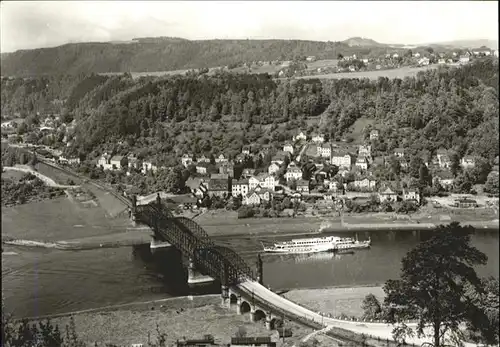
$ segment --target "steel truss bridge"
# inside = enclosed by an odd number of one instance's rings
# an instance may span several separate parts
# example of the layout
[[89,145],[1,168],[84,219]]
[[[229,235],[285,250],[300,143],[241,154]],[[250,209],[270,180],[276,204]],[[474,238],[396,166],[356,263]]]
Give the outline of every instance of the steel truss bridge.
[[242,258],[235,252],[232,249],[214,244],[214,243],[202,227],[192,220],[185,217],[174,217],[158,197],[157,200],[146,205],[137,205],[134,198],[132,202],[132,214],[136,222],[147,225],[154,231],[155,237],[161,241],[166,241],[179,250],[184,257],[192,260],[197,270],[219,281],[223,286],[234,286],[245,280],[255,280],[255,274]]
[[[131,217],[138,223],[144,224],[153,229],[156,238],[169,243],[180,251],[183,257],[190,259],[198,270],[214,279],[219,280],[223,288],[223,297],[236,297],[237,306],[247,305],[253,314],[258,311],[264,311],[266,318],[270,322],[277,317],[284,317],[316,329],[336,327],[359,334],[371,335],[384,339],[392,339],[392,326],[386,323],[379,323],[346,321],[328,317],[297,304],[273,292],[261,284],[252,270],[241,257],[229,248],[214,244],[202,227],[192,220],[184,217],[175,217],[161,201],[158,195],[157,200],[146,205],[137,205],[135,195],[130,205],[131,209]],[[411,342],[420,344],[427,341],[423,338],[414,338]],[[408,326],[416,324],[408,322]]]

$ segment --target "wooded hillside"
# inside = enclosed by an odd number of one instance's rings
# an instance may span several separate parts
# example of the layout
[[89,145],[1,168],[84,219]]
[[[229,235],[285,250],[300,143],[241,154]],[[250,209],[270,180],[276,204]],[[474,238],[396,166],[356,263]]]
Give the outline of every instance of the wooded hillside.
[[320,59],[336,59],[339,53],[346,55],[353,54],[362,55],[386,53],[387,47],[351,47],[347,44],[342,42],[329,42],[290,40],[206,40],[194,41],[178,39],[169,39],[153,38],[151,39],[138,39],[131,43],[87,43],[67,44],[59,47],[25,50],[2,54],[1,59],[2,76],[20,76],[91,73],[122,72],[150,72],[224,66],[242,62],[284,60],[291,60],[298,56],[306,56],[313,55]]

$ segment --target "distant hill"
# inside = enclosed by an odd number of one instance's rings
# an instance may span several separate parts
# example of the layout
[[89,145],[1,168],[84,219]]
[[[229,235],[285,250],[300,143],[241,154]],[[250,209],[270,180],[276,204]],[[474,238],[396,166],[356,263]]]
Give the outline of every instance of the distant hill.
[[353,37],[343,41],[341,42],[344,43],[351,47],[386,47],[387,45],[379,43],[373,40],[368,38],[357,37]]
[[[294,40],[190,40],[174,37],[146,37],[125,41],[82,43],[68,44],[56,47],[17,51],[12,53],[4,53],[0,54],[2,76],[29,76],[63,74],[113,73],[132,72],[152,72],[207,68],[232,65],[257,61],[291,60],[312,55],[319,60],[328,59],[336,59],[338,55],[379,56],[383,54],[410,48],[411,46],[380,43],[368,38],[354,37],[341,42],[333,42]],[[476,40],[474,41],[456,41],[448,43],[456,46],[450,48],[458,48],[463,45],[469,48],[480,47],[484,45],[490,47],[493,42],[488,40]],[[445,48],[444,43],[431,45],[435,50]]]
[[470,49],[483,46],[487,47],[491,49],[498,49],[498,41],[494,40],[482,39],[478,39],[476,40],[460,40],[441,42],[425,44],[425,46],[432,46],[430,47],[438,46],[442,46],[452,48],[470,48]]
[[178,38],[140,38],[125,42],[101,43],[79,43],[62,45],[57,47],[18,51],[1,55],[1,68],[3,76],[22,76],[64,74],[126,72],[149,72],[179,70],[223,66],[245,62],[260,61],[291,60],[297,57],[314,56],[318,59],[336,59],[339,53],[343,55],[363,55],[385,53],[384,47],[372,40],[362,39],[359,43],[364,45],[351,46],[344,42],[333,42],[290,40],[187,40]]

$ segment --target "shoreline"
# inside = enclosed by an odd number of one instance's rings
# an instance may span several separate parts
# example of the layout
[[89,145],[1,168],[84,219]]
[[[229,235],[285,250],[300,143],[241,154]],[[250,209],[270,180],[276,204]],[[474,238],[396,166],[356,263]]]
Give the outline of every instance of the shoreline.
[[[96,314],[114,311],[147,311],[159,309],[170,309],[183,307],[186,303],[190,303],[189,307],[202,307],[215,304],[220,304],[220,294],[204,294],[198,295],[176,296],[146,301],[137,301],[120,304],[99,307],[81,310],[38,316],[14,318],[14,321],[19,322],[23,320],[32,321],[38,321],[48,319],[54,319],[86,314]],[[377,283],[371,284],[349,285],[337,285],[317,287],[309,287],[285,289],[274,291],[281,296],[287,298],[303,297],[305,292],[307,294],[315,293],[334,292],[338,295],[344,294],[348,295],[354,292],[363,292],[367,290],[382,290],[383,284]],[[305,300],[304,302],[300,304],[305,304]],[[298,300],[294,299],[294,302]]]
[[[384,223],[368,224],[343,223],[343,225],[331,227],[326,226],[315,232],[292,231],[282,232],[277,231],[272,232],[268,231],[258,232],[238,232],[227,234],[208,234],[215,240],[222,240],[228,238],[240,238],[252,236],[267,237],[273,237],[278,236],[283,237],[296,236],[319,235],[330,233],[373,231],[386,231],[401,232],[430,230],[434,229],[439,225],[432,223],[412,223],[405,224],[401,223],[395,224]],[[145,233],[142,238],[124,240],[95,242],[97,241],[85,241],[94,237],[84,237],[79,239],[66,241],[48,241],[17,239],[13,237],[6,236],[2,236],[2,244],[25,247],[46,248],[69,251],[80,251],[97,249],[102,248],[113,248],[128,247],[150,243],[143,239],[150,237]],[[461,225],[471,225],[479,231],[498,231],[499,225],[497,220],[487,221],[460,222]]]
[[217,298],[217,303],[220,299],[220,294],[204,294],[206,295],[177,296],[160,299],[145,301],[140,301],[114,305],[93,308],[82,310],[59,313],[33,317],[25,317],[12,319],[17,322],[24,320],[30,321],[37,321],[49,319],[54,319],[92,313],[99,313],[124,310],[132,310],[134,309],[139,310],[150,309],[151,305],[157,306],[158,304],[171,303],[170,307],[165,307],[162,304],[160,308],[165,308],[170,309],[177,304],[182,304],[186,302],[194,303],[197,301],[207,301],[207,302],[193,305],[190,307],[197,307],[209,305]]

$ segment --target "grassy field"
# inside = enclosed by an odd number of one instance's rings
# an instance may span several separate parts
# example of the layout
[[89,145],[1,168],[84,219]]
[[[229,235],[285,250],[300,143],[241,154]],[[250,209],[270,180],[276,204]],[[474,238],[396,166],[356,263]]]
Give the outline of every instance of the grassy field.
[[356,120],[354,124],[351,128],[351,132],[350,132],[349,136],[354,139],[353,143],[356,144],[360,144],[364,143],[363,138],[363,130],[369,125],[373,125],[375,121],[373,119],[361,118]]
[[[213,335],[217,343],[226,344],[230,342],[230,338],[235,335],[239,328],[244,328],[248,336],[269,336],[281,346],[291,346],[311,330],[299,326],[294,323],[287,323],[287,326],[293,329],[294,337],[287,339],[285,344],[278,342],[277,331],[267,331],[263,322],[252,323],[248,314],[244,315],[237,315],[234,310],[220,307],[220,299],[217,295],[203,298],[196,298],[192,301],[182,298],[149,304],[135,305],[136,307],[109,311],[77,314],[74,317],[79,337],[89,344],[97,341],[101,344],[106,343],[112,343],[120,345],[128,345],[132,343],[148,343],[148,332],[152,342],[156,342],[156,324],[159,330],[167,336],[167,346],[184,337],[189,339],[200,338],[205,334]],[[69,317],[52,319],[54,323],[64,326],[69,323]]]
[[72,202],[66,197],[56,199],[40,202],[31,203],[7,208],[2,208],[2,232],[3,236],[9,236],[18,239],[23,239],[41,241],[47,241],[68,240],[81,237],[102,235],[114,232],[123,232],[128,226],[128,220],[108,219],[102,209],[98,207],[93,207],[76,202]]
[[313,62],[306,62],[308,69],[315,69],[329,67],[336,67],[338,64],[338,60],[336,59],[326,59],[324,60],[320,60]]
[[214,236],[237,235],[243,234],[250,235],[268,234],[288,232],[292,233],[297,232],[304,232],[317,231],[325,221],[315,217],[279,218],[272,219],[270,218],[257,218],[237,219],[237,212],[221,210],[219,211],[209,211],[196,218],[195,221],[206,230],[209,235]]
[[396,69],[386,70],[382,70],[359,72],[324,74],[296,77],[302,79],[318,78],[321,79],[338,79],[347,78],[351,79],[358,78],[366,78],[374,80],[378,79],[380,77],[386,77],[390,79],[398,78],[402,79],[405,77],[411,77],[416,76],[418,72],[436,68],[435,64],[434,66],[418,67],[403,67]]
[[13,170],[7,170],[3,172],[2,171],[1,177],[4,179],[10,179],[14,181],[15,182],[19,181],[20,179],[26,175],[26,173],[24,172]]
[[314,289],[302,289],[292,290],[283,296],[301,305],[317,312],[321,312],[338,316],[342,314],[349,316],[361,317],[364,314],[361,306],[362,302],[366,295],[373,293],[381,302],[385,296],[382,287],[354,287],[336,288]]

